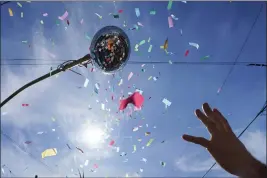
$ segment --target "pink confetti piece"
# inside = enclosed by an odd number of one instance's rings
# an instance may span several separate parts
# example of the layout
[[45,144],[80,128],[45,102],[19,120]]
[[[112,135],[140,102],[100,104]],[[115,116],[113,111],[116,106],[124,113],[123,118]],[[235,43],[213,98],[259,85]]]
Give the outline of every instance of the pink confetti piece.
[[185,52],[185,56],[188,56],[189,52],[189,50],[188,50]]
[[113,139],[109,144],[111,146],[113,146],[115,142]]
[[44,18],[45,17],[49,15],[46,13],[43,14]]
[[119,110],[124,110],[130,102],[132,104],[137,108],[140,109],[143,104],[144,100],[144,98],[139,92],[135,92],[135,93],[126,99],[120,101],[120,105]]
[[94,167],[95,169],[99,167],[98,166],[97,164],[94,164]]
[[29,106],[29,104],[22,104],[22,106]]
[[132,71],[128,76],[128,82],[132,77],[133,75]]
[[67,10],[62,16],[58,17],[58,19],[62,20],[62,21],[66,19],[68,15],[68,14]]
[[169,28],[172,28],[173,26],[173,22],[172,17],[168,17]]
[[123,11],[124,10],[119,10],[118,13],[122,13]]

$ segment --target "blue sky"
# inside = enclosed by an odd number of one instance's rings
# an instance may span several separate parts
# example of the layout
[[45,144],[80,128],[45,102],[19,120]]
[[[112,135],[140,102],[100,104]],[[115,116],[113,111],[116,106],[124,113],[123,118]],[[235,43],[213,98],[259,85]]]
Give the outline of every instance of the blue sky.
[[[115,78],[100,71],[90,72],[91,68],[73,68],[85,77],[80,76],[68,71],[52,77],[22,92],[1,109],[1,129],[26,151],[47,165],[51,171],[17,147],[3,136],[1,140],[1,165],[5,164],[3,175],[9,176],[8,168],[17,176],[69,176],[75,176],[77,169],[84,170],[86,176],[133,176],[137,177],[190,176],[202,176],[214,161],[203,148],[183,141],[180,136],[185,133],[207,137],[210,135],[195,117],[193,111],[206,101],[224,113],[236,133],[240,133],[257,113],[266,99],[266,69],[256,67],[236,66],[226,84],[218,96],[217,93],[231,66],[197,65],[172,65],[168,63],[159,65],[145,64],[143,73],[141,64],[129,64],[121,71],[115,74]],[[15,61],[16,64],[21,63],[45,64],[60,63],[55,60],[73,60],[83,56],[89,52],[90,40],[86,39],[85,34],[91,37],[101,28],[108,25],[115,25],[125,30],[131,42],[132,52],[129,61],[155,61],[200,62],[202,57],[211,55],[205,62],[233,62],[237,55],[263,2],[186,2],[174,2],[171,10],[167,10],[167,2],[30,2],[21,2],[22,8],[15,1],[1,7],[1,55],[2,63],[15,63],[11,59],[25,58],[36,59],[31,61]],[[50,66],[56,69],[57,65],[1,66],[1,101],[24,84],[50,71]],[[238,61],[266,63],[266,4]],[[247,131],[241,139],[254,156],[266,163],[266,118],[262,115]],[[132,113],[132,118],[126,115],[133,106],[128,106],[124,113],[117,113],[121,96],[135,91],[134,85],[143,91],[145,101],[142,110]],[[41,158],[41,153],[47,148],[57,148],[58,152],[54,157]],[[219,167],[215,167],[207,176],[231,176]],[[167,37],[169,41],[168,51],[175,53],[168,56],[160,47]],[[171,29],[168,25],[168,17],[172,14],[179,18]],[[57,19],[67,10],[70,25]],[[119,19],[115,19],[108,13],[115,13],[120,9],[124,10]],[[173,102],[167,110],[162,102],[163,97]],[[145,44],[139,47],[139,53],[134,51],[134,45],[145,39]],[[140,21],[144,26],[136,30],[129,30]],[[100,84],[99,94],[94,93],[95,82]],[[189,46],[188,42],[194,42],[200,45],[199,49]],[[139,8],[141,13],[140,17],[136,17],[134,8]],[[86,77],[91,81],[85,89],[83,85]],[[155,139],[150,147],[145,146],[150,138]],[[159,77],[157,81],[147,80],[150,76]],[[8,8],[12,9],[14,17],[9,17]],[[130,72],[135,73],[129,82],[127,78]],[[111,140],[116,141],[113,148],[108,146]],[[147,52],[150,43],[153,47],[151,54]],[[91,173],[95,163],[100,167]],[[156,10],[156,15],[149,15],[150,10]],[[137,126],[141,126],[137,132],[131,131]],[[183,56],[186,50],[190,51],[188,57]],[[106,110],[101,110],[101,103],[105,104]],[[78,151],[75,147],[82,148],[84,154]],[[105,133],[103,137],[97,135],[100,131]],[[166,167],[161,166],[160,161],[166,162]],[[123,84],[118,86],[119,80],[123,78]],[[28,103],[29,107],[22,107],[22,103]],[[151,136],[145,136],[145,132],[151,132]],[[126,152],[127,156],[120,156],[121,152]],[[94,13],[99,14],[104,18],[100,19]],[[133,145],[138,149],[133,153]],[[121,151],[117,152],[115,147],[119,147]],[[84,165],[86,160],[90,161],[88,165]],[[122,27],[125,21],[128,27]],[[45,132],[39,136],[36,132]],[[21,43],[27,39],[28,44]],[[148,159],[145,164],[142,158]],[[29,145],[24,143],[31,140]],[[67,143],[72,149],[68,150]],[[44,12],[49,15],[44,17]],[[93,108],[88,110],[88,105]],[[79,23],[83,18],[83,24]],[[150,36],[151,42],[147,42]],[[114,86],[115,91],[110,90]],[[110,100],[113,94],[114,100]],[[44,24],[39,23],[42,19]]]

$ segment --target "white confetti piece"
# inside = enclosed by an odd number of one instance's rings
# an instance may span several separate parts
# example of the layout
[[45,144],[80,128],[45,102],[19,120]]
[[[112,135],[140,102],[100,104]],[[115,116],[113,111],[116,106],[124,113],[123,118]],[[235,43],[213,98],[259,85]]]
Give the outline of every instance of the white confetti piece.
[[23,14],[24,15],[22,11],[21,13],[21,18],[23,18]]
[[55,129],[52,129],[53,132],[55,132]]
[[140,15],[140,11],[139,8],[135,8],[135,12],[137,17],[141,16]]
[[176,18],[175,15],[171,14],[172,19],[177,20],[178,20],[177,16]]
[[171,104],[171,102],[165,98],[161,101],[165,104],[165,106],[166,108],[170,106]]
[[157,81],[157,78],[155,77],[152,78],[154,79],[152,80]]
[[44,17],[48,16],[48,13],[44,13],[43,15]]
[[138,127],[134,127],[133,130],[133,132],[138,131],[139,128]]
[[130,74],[128,76],[128,81],[132,78],[133,74],[131,71]]
[[44,133],[45,132],[37,132],[38,135],[40,135]]
[[97,13],[94,14],[97,15],[101,20],[102,18],[102,16]]
[[101,84],[97,83],[96,82],[95,87],[98,91],[100,89],[100,85]]
[[199,44],[191,42],[189,42],[189,46],[190,45],[197,48],[198,49],[199,48]]
[[148,51],[149,52],[153,51],[152,50],[152,47],[154,46],[150,45]]
[[104,110],[105,110],[105,104],[102,103],[101,105],[101,109]]
[[138,25],[143,27],[143,24],[139,22],[137,22]]
[[123,84],[123,79],[121,79],[118,85],[119,85],[119,86]]
[[84,84],[85,89],[88,85],[89,81],[90,80],[86,78]]
[[136,92],[139,92],[142,96],[143,92],[143,91],[139,89],[136,89]]
[[84,164],[84,166],[87,166],[89,162],[87,159]]

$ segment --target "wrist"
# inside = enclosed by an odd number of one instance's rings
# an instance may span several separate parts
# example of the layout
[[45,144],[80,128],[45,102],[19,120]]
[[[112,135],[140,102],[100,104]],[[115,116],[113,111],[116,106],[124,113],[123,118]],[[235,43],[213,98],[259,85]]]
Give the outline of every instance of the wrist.
[[241,178],[263,178],[267,177],[267,169],[266,165],[265,165],[259,161],[257,160],[251,155],[250,160],[249,158],[245,165],[243,169],[241,174],[240,175]]

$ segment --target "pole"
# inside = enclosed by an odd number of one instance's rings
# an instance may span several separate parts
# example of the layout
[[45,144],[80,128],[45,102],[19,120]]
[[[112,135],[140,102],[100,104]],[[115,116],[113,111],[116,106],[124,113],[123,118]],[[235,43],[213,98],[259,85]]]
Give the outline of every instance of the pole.
[[91,59],[90,55],[88,54],[83,57],[70,63],[68,63],[64,65],[61,67],[57,68],[57,69],[42,76],[26,84],[17,90],[7,98],[0,104],[0,108],[6,104],[9,101],[21,92],[27,88],[41,81],[59,73],[63,71],[65,71],[79,64],[81,64],[87,61],[90,61]]

